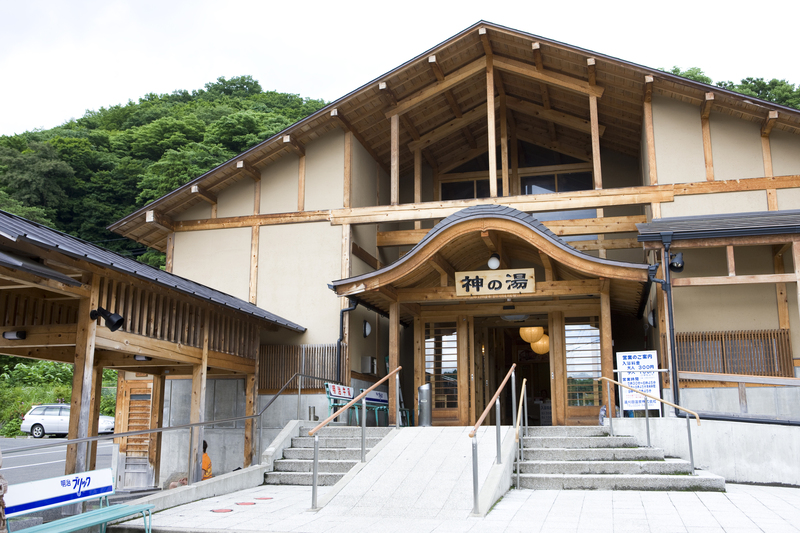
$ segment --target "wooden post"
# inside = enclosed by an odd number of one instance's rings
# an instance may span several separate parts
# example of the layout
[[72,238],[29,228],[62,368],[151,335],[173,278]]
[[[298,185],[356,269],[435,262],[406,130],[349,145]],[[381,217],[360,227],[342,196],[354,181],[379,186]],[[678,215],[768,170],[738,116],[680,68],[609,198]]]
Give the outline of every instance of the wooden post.
[[[258,356],[256,359],[256,372],[252,374],[248,374],[245,378],[246,398],[245,415],[250,416],[256,414],[257,406],[257,387],[256,378],[258,374]],[[255,419],[248,419],[245,423],[244,454],[244,461],[243,463],[245,468],[251,466],[252,462],[252,450],[254,439],[254,431],[257,426]]]
[[566,425],[566,398],[565,381],[566,374],[565,333],[564,313],[559,311],[549,313],[548,322],[549,322],[548,333],[550,341],[551,381],[551,398],[553,425]]
[[[389,310],[389,372],[395,370],[399,364],[399,351],[400,305],[397,301],[390,303]],[[389,378],[389,408],[388,425],[399,425],[399,421],[396,420],[395,402],[398,392],[395,383],[395,377]]]
[[[414,322],[414,410],[419,404],[419,400],[418,387],[425,385],[426,376],[425,361],[425,334],[424,329],[425,323],[421,317],[415,317]],[[419,425],[419,416],[415,417]]]
[[[601,302],[600,331],[601,355],[601,370],[602,376],[610,379],[614,379],[613,368],[613,358],[612,335],[611,319],[610,296],[610,280],[602,280],[600,296]],[[615,389],[611,385],[609,397],[607,400],[608,409],[607,416],[613,416],[615,403]]]
[[257,304],[258,282],[259,250],[260,227],[259,225],[254,225],[251,229],[250,275],[249,282],[249,303]]
[[[593,166],[594,189],[599,190],[603,188],[601,161],[600,141],[599,120],[597,101],[597,97],[593,95],[589,95],[590,111],[590,123],[592,148]],[[601,207],[596,210],[596,217],[601,219],[604,215],[604,211]],[[598,255],[602,258],[606,258],[606,248],[600,248]],[[604,235],[597,235],[598,242],[604,240]]]
[[304,211],[305,193],[305,178],[306,156],[302,155],[299,159],[298,164],[298,211],[300,212]]
[[[417,204],[421,203],[421,196],[422,164],[421,149],[414,150],[414,202]],[[415,223],[415,229],[421,229],[421,221],[417,220]]]
[[[80,299],[77,320],[77,329],[70,417],[68,435],[70,439],[87,437],[89,433],[89,428],[96,331],[97,321],[90,318],[90,312],[99,306],[99,298],[100,276],[90,274],[87,282],[91,287],[91,295]],[[83,443],[70,445],[67,448],[65,467],[65,475],[86,471],[87,463],[87,445]]]
[[[102,380],[103,366],[95,365],[92,372],[92,381],[93,385],[91,399],[90,424],[89,436],[98,436],[98,430],[102,390]],[[87,470],[95,470],[97,451],[97,441],[91,443],[89,454],[89,462]]]
[[[647,149],[648,167],[648,185],[658,185],[656,159],[654,137],[654,133],[652,107],[652,94],[653,76],[645,76],[645,96],[643,106],[645,140],[645,144]],[[661,218],[661,214],[660,203],[653,203],[651,206],[652,219]]]
[[[786,283],[776,283],[776,291],[779,326],[780,329],[790,329],[790,324]],[[785,274],[783,255],[781,246],[773,246],[774,260],[774,274]]]
[[[163,417],[166,377],[163,375],[153,375],[152,380],[150,421],[149,428],[154,429],[163,427]],[[160,482],[160,467],[162,440],[163,433],[151,433],[149,436],[148,457],[148,461],[154,473],[154,482],[155,486],[159,486]]]
[[469,377],[471,370],[469,353],[470,349],[469,334],[469,327],[467,316],[458,316],[456,325],[457,343],[457,371],[458,403],[459,407],[458,412],[459,424],[464,426],[469,423],[470,413],[469,404],[470,406],[470,381]]
[[165,271],[169,273],[173,273],[174,261],[174,250],[175,232],[169,232],[167,237],[166,254]]
[[350,131],[346,131],[344,138],[344,160],[343,183],[343,207],[347,208],[351,207],[352,161],[352,145],[353,133]]
[[476,378],[477,374],[476,363],[476,350],[474,340],[474,317],[470,316],[467,320],[467,326],[466,331],[467,335],[469,364],[468,368],[469,376],[468,380],[470,401],[469,404],[469,420],[468,424],[474,426],[477,420],[476,399]]
[[797,280],[796,288],[798,295],[798,302],[800,302],[800,241],[793,241],[792,244],[792,256],[795,276]]
[[489,175],[490,197],[497,197],[497,172],[496,149],[495,103],[494,94],[495,91],[493,66],[492,61],[487,58],[486,73],[487,109],[488,143],[489,169]]
[[[190,423],[204,422],[207,369],[209,346],[209,314],[206,310],[204,319],[203,334],[203,350],[201,363],[192,366],[192,389],[190,419]],[[193,447],[190,451],[193,462],[193,471],[188,474],[193,476],[192,483],[202,480],[202,445],[204,433],[202,425],[193,429]]]
[[[767,118],[762,126],[761,131],[762,154],[764,170],[764,177],[773,177],[773,163],[771,153],[770,134],[778,115],[778,111],[770,110]],[[769,210],[778,210],[777,193],[776,189],[767,189],[768,207]]]
[[[342,224],[341,270],[341,279],[350,278],[352,267],[351,259],[352,255],[352,232],[351,225],[347,224]],[[344,359],[342,362],[342,368],[344,371],[342,378],[344,384],[349,386],[350,382],[351,370],[349,341],[350,323],[350,313],[343,314],[343,344],[349,348],[341,352]],[[350,303],[349,298],[340,298],[340,305],[342,309],[349,307]]]
[[510,196],[511,192],[509,180],[509,150],[508,144],[509,140],[507,114],[506,101],[505,96],[500,96],[500,113],[501,147],[501,174],[503,191],[501,196]]
[[390,143],[391,171],[391,205],[399,205],[399,173],[400,169],[399,164],[399,114],[394,114],[390,120],[390,130],[391,136]]
[[714,181],[713,156],[712,151],[710,127],[709,119],[711,110],[714,100],[714,92],[707,92],[704,101],[701,107],[701,120],[702,136],[706,176],[707,181]]

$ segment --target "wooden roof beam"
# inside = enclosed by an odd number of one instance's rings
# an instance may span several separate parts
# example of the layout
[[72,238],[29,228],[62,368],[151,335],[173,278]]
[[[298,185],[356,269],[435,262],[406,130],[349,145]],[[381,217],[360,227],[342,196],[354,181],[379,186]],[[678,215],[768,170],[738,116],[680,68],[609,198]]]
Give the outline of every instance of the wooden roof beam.
[[407,112],[431,98],[443,93],[449,89],[470,78],[484,72],[486,67],[486,58],[482,57],[460,68],[450,74],[442,81],[420,90],[400,101],[397,105],[385,112],[386,118]]
[[546,141],[535,134],[526,130],[519,128],[517,131],[517,139],[547,148],[552,150],[575,158],[584,161],[592,161],[592,157],[591,152],[572,147],[562,143]]
[[534,67],[539,71],[543,71],[544,69],[542,56],[541,49],[541,44],[538,42],[532,42],[531,47],[534,57]]
[[767,117],[764,121],[762,125],[761,132],[762,137],[768,137],[773,129],[774,125],[778,118],[778,112],[774,110],[770,110]]
[[455,284],[455,268],[439,253],[435,253],[429,260],[430,266],[440,273],[440,285],[444,287],[449,286],[451,281]]
[[485,55],[489,58],[492,58],[493,54],[491,45],[486,28],[479,28],[478,32],[483,46]]
[[[511,109],[530,116],[565,126],[572,129],[586,133],[591,133],[591,125],[590,121],[576,116],[543,107],[533,103],[528,102],[518,98],[509,96],[506,100],[507,106]],[[601,125],[599,128],[600,136],[603,136],[606,127]]]
[[197,185],[192,185],[191,190],[192,194],[201,199],[212,205],[217,204],[217,196],[203,188]]
[[461,118],[457,118],[423,135],[417,140],[409,144],[408,147],[412,152],[417,149],[422,149],[426,148],[450,135],[462,130],[469,124],[476,122],[486,116],[486,104],[484,103],[463,114]]
[[236,168],[250,177],[255,182],[261,181],[261,175],[259,171],[243,160],[239,160],[236,164]]
[[[439,83],[443,82],[445,78],[443,71],[437,61],[435,55],[428,56],[428,63]],[[444,93],[446,99],[456,118],[461,118],[462,114],[460,107],[457,103],[451,90],[447,89]]]
[[147,210],[145,219],[146,223],[151,224],[166,231],[170,232],[174,231],[175,223],[170,217],[155,210]]
[[509,267],[503,253],[502,243],[496,232],[490,231],[481,231],[480,235],[483,242],[492,253],[497,253],[500,258],[500,268],[504,269]]
[[709,118],[712,107],[713,106],[715,97],[713,92],[707,92],[704,97],[704,101],[701,107],[701,118],[705,119]]
[[362,135],[357,131],[338,108],[331,109],[330,115],[331,119],[335,120],[346,132],[351,132],[354,136],[364,148],[381,167],[385,171],[389,174],[389,170],[385,163],[374,150],[366,141]]
[[652,75],[646,75],[644,78],[644,102],[651,102],[652,98],[654,78]]
[[604,90],[602,87],[590,85],[588,82],[581,80],[556,72],[551,71],[539,70],[534,66],[525,63],[521,61],[503,57],[495,57],[492,62],[497,69],[506,71],[565,89],[577,93],[599,97],[603,96]]
[[283,140],[284,146],[287,146],[293,151],[300,157],[305,156],[305,149],[303,145],[295,138],[290,135],[284,135]]
[[589,85],[594,86],[596,85],[596,62],[595,58],[587,58],[588,79]]

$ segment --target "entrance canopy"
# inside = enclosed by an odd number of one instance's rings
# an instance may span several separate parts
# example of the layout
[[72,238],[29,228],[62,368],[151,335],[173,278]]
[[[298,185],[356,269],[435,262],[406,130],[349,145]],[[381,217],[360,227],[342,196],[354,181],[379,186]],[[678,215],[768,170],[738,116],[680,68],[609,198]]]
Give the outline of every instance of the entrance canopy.
[[[334,282],[330,286],[338,295],[354,297],[380,311],[387,312],[392,302],[401,303],[401,320],[406,321],[413,316],[430,313],[501,315],[548,311],[548,302],[557,296],[560,306],[580,306],[584,298],[595,298],[609,285],[612,308],[621,313],[635,314],[639,309],[648,277],[646,264],[627,263],[595,257],[577,250],[558,237],[532,215],[501,205],[480,205],[467,208],[448,217],[432,228],[423,239],[398,261],[374,272]],[[487,262],[493,254],[499,255],[500,269],[532,268],[535,272],[535,292],[511,295],[485,294],[459,295],[457,273],[488,270]]]

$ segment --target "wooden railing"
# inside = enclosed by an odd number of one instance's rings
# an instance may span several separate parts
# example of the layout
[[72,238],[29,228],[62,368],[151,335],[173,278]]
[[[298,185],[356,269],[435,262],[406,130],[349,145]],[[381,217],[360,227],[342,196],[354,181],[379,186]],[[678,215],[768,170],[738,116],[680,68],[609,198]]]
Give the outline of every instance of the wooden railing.
[[209,350],[228,353],[251,359],[257,358],[260,341],[260,334],[254,322],[244,320],[231,313],[218,312],[194,303],[167,290],[155,291],[135,283],[126,283],[111,278],[103,277],[100,284],[99,305],[111,312],[121,314],[125,319],[122,329],[127,332],[194,347],[202,348],[204,340],[204,326],[207,314],[209,329]]
[[[790,334],[788,329],[771,330],[712,332],[686,332],[676,333],[676,353],[679,371],[684,372],[754,375],[780,377],[794,377]],[[662,334],[662,353],[666,353],[666,337]]]

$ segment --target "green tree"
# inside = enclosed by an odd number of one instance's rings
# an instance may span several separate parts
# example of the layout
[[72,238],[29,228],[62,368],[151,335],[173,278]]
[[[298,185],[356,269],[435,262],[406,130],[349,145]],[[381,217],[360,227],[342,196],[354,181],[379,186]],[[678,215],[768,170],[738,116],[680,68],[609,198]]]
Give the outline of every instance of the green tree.
[[205,143],[219,144],[235,153],[239,153],[286,128],[292,123],[287,118],[276,113],[261,113],[250,111],[242,111],[220,118],[208,128],[205,138]]
[[75,173],[70,165],[61,160],[55,148],[47,143],[29,142],[29,148],[23,152],[10,148],[0,147],[0,189],[7,193],[10,197],[24,205],[42,208],[49,214],[68,204],[68,197],[64,189],[73,189]]
[[168,193],[212,168],[230,159],[235,154],[221,146],[213,144],[190,143],[179,150],[168,150],[159,161],[148,167],[139,185],[141,191],[137,199],[138,205],[144,205]]
[[251,96],[261,93],[262,89],[259,83],[250,76],[242,76],[234,77],[227,81],[224,76],[218,78],[216,82],[210,82],[205,84],[205,92],[208,97],[215,98],[223,96],[228,96],[240,98]]
[[800,109],[800,88],[784,80],[773,79],[768,81],[762,78],[755,78],[750,77],[742,79],[740,83],[736,84],[730,81],[718,82],[717,86],[730,90],[785,106]]
[[[698,67],[694,67],[684,70],[677,66],[672,66],[674,67],[667,72],[695,81],[711,85],[713,82],[711,78],[705,74],[703,70]],[[659,70],[665,70],[664,68]]]

